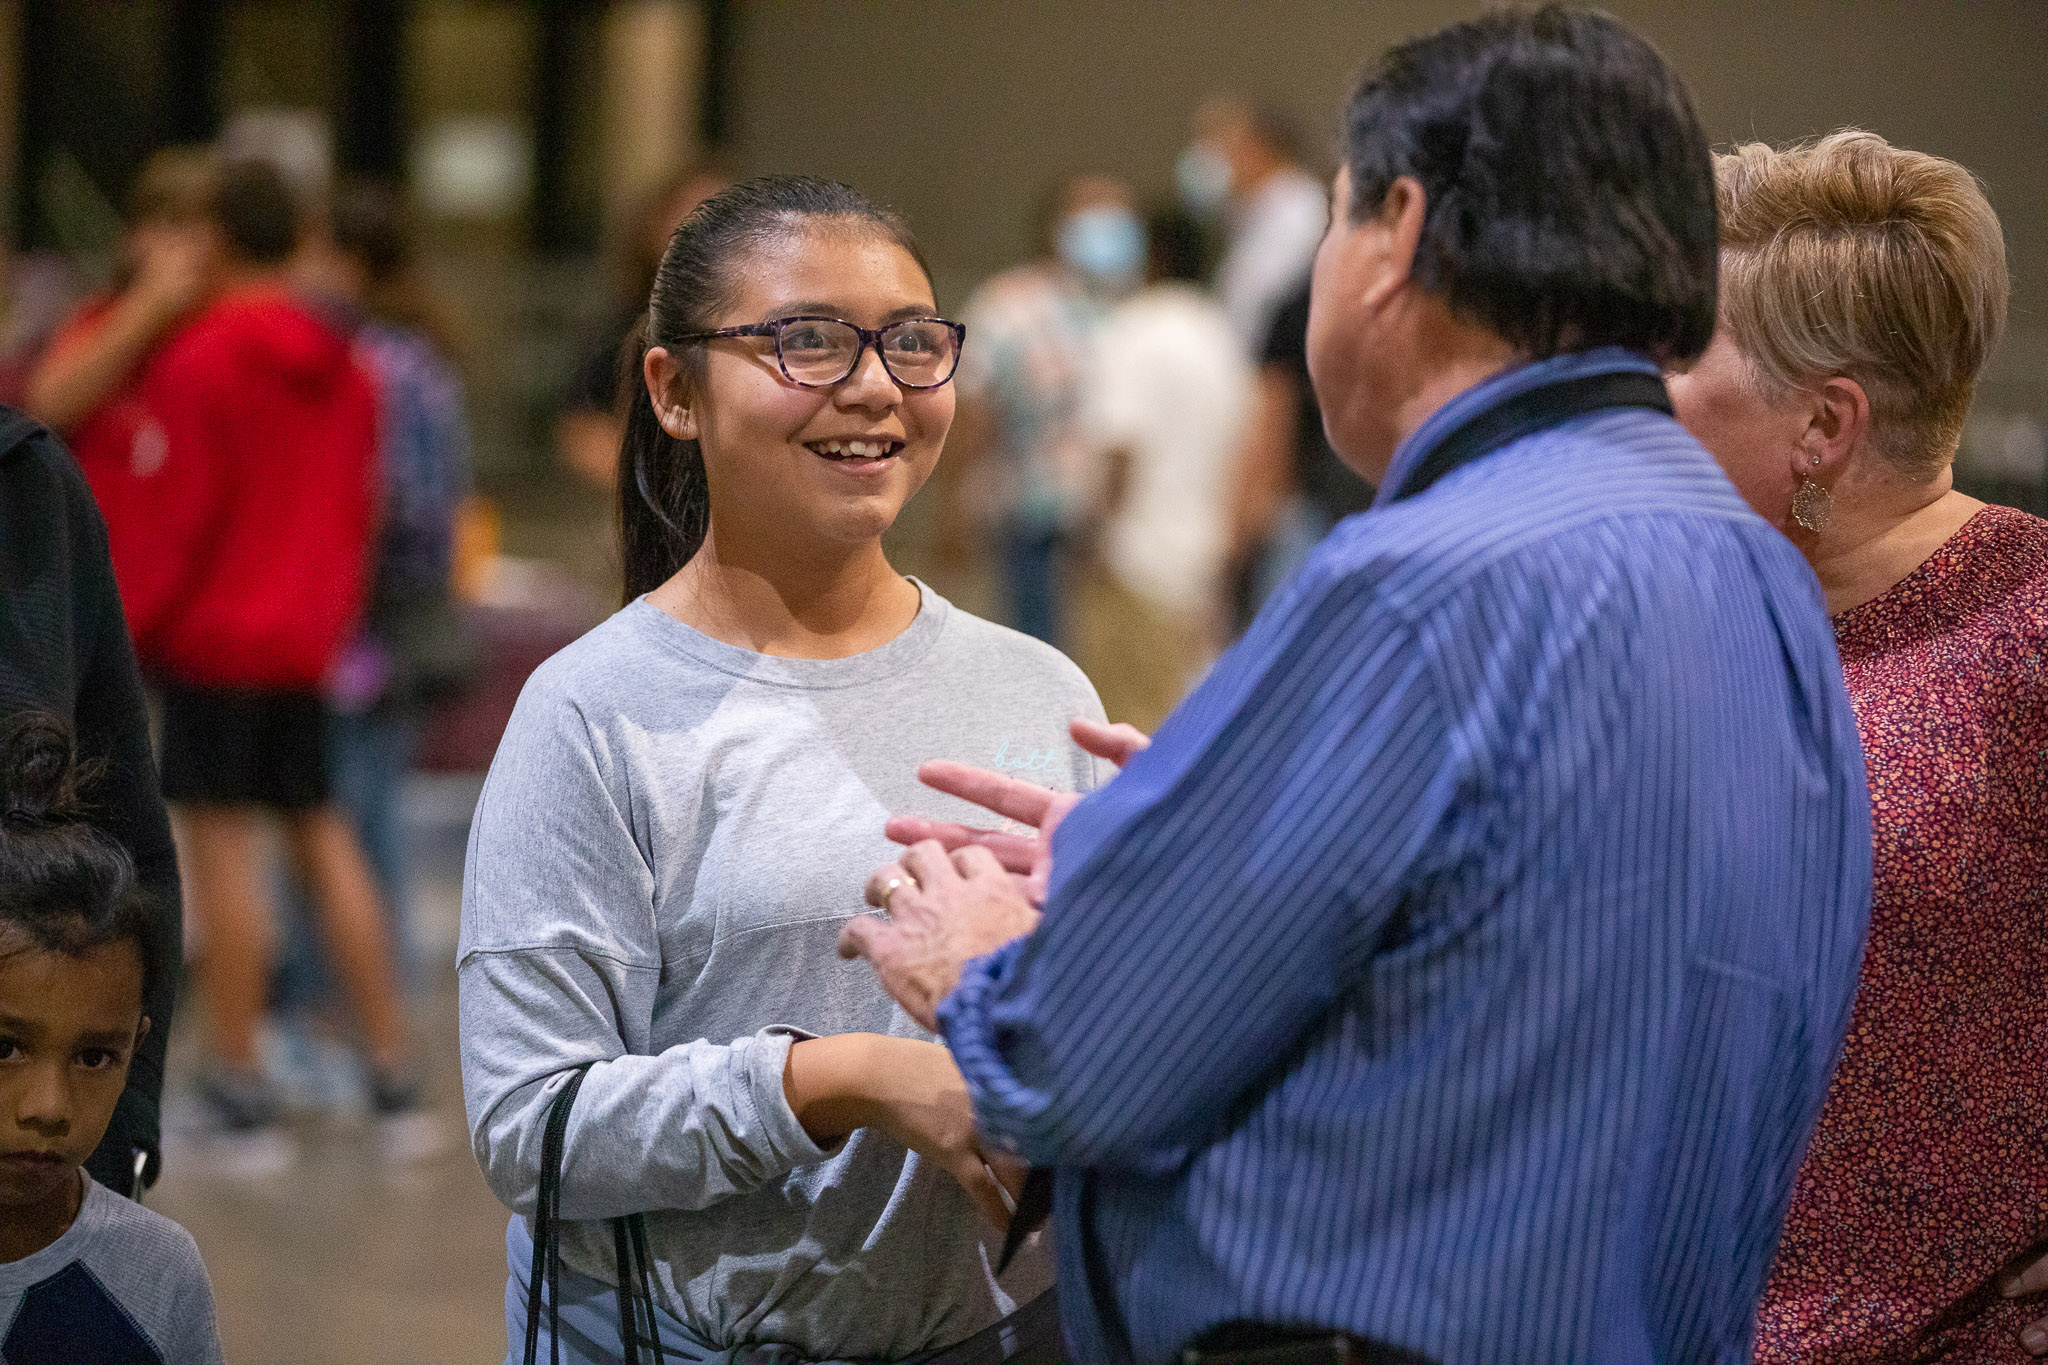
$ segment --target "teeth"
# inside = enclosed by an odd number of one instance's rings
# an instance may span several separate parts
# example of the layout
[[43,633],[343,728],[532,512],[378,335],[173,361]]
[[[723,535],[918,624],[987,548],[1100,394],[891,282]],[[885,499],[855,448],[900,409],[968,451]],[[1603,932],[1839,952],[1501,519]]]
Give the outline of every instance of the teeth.
[[885,441],[872,441],[856,440],[844,441],[835,439],[818,443],[812,448],[829,457],[880,458],[889,453],[893,443]]

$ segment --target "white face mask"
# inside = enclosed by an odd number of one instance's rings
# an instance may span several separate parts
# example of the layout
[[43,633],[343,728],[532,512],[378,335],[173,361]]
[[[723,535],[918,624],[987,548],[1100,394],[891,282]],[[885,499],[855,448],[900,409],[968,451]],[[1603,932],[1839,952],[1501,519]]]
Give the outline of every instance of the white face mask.
[[1179,157],[1176,166],[1176,181],[1184,207],[1196,216],[1207,216],[1218,210],[1228,198],[1232,188],[1232,173],[1228,160],[1219,152],[1205,143],[1197,142],[1188,146]]

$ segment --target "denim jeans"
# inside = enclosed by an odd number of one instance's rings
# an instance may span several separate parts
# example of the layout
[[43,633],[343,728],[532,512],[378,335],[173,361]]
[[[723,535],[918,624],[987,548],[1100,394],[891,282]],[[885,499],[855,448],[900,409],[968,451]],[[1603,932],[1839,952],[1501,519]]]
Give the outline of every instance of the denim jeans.
[[[411,985],[421,966],[412,916],[403,795],[418,732],[418,718],[407,712],[390,714],[330,715],[327,736],[328,776],[335,803],[356,831],[382,900],[391,950],[400,983]],[[276,1005],[286,1012],[323,1003],[334,991],[326,954],[305,889],[292,882],[281,903],[285,911],[273,988]]]
[[1060,648],[1067,597],[1064,565],[1065,534],[1056,527],[1014,522],[1005,526],[1002,533],[1002,568],[1010,622],[1017,630]]

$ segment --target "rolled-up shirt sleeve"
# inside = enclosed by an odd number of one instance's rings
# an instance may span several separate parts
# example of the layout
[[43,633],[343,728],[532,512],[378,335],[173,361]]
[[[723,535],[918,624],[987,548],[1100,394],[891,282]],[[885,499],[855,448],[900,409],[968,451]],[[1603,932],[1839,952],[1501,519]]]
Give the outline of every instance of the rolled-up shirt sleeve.
[[547,1110],[576,1067],[590,1067],[570,1113],[563,1155],[562,1214],[571,1219],[594,1219],[653,1209],[701,1209],[831,1155],[807,1136],[785,1100],[782,1081],[789,1045],[804,1033],[775,1025],[743,1038],[691,1041],[657,1049],[650,1044],[662,965],[654,915],[655,876],[627,818],[631,795],[608,774],[601,750],[574,707],[537,676],[520,702],[474,817],[466,875],[459,971],[462,1072],[472,1145],[489,1185],[507,1207],[526,1215],[534,1208]]
[[1042,923],[1034,933],[970,964],[939,1012],[942,1027],[970,1088],[984,1133],[1035,1163],[1153,1169],[1178,1163],[1353,989],[1409,887],[1465,771],[1447,725],[1441,691],[1410,627],[1377,603],[1368,584],[1300,582],[1288,605],[1256,629],[1270,638],[1229,658],[1125,771],[1068,816],[1055,838],[1054,876]]

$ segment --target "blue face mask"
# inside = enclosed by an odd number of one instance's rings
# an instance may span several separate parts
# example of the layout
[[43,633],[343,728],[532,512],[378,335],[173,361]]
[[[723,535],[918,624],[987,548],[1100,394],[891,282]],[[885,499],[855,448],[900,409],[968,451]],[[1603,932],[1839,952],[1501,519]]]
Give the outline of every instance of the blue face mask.
[[1143,267],[1147,243],[1143,226],[1129,209],[1103,206],[1081,210],[1068,217],[1060,226],[1057,242],[1060,258],[1069,266],[1100,285],[1123,286],[1135,282]]
[[1232,173],[1228,160],[1212,147],[1198,142],[1186,148],[1176,162],[1176,181],[1184,207],[1199,218],[1216,213],[1229,197],[1232,187]]

